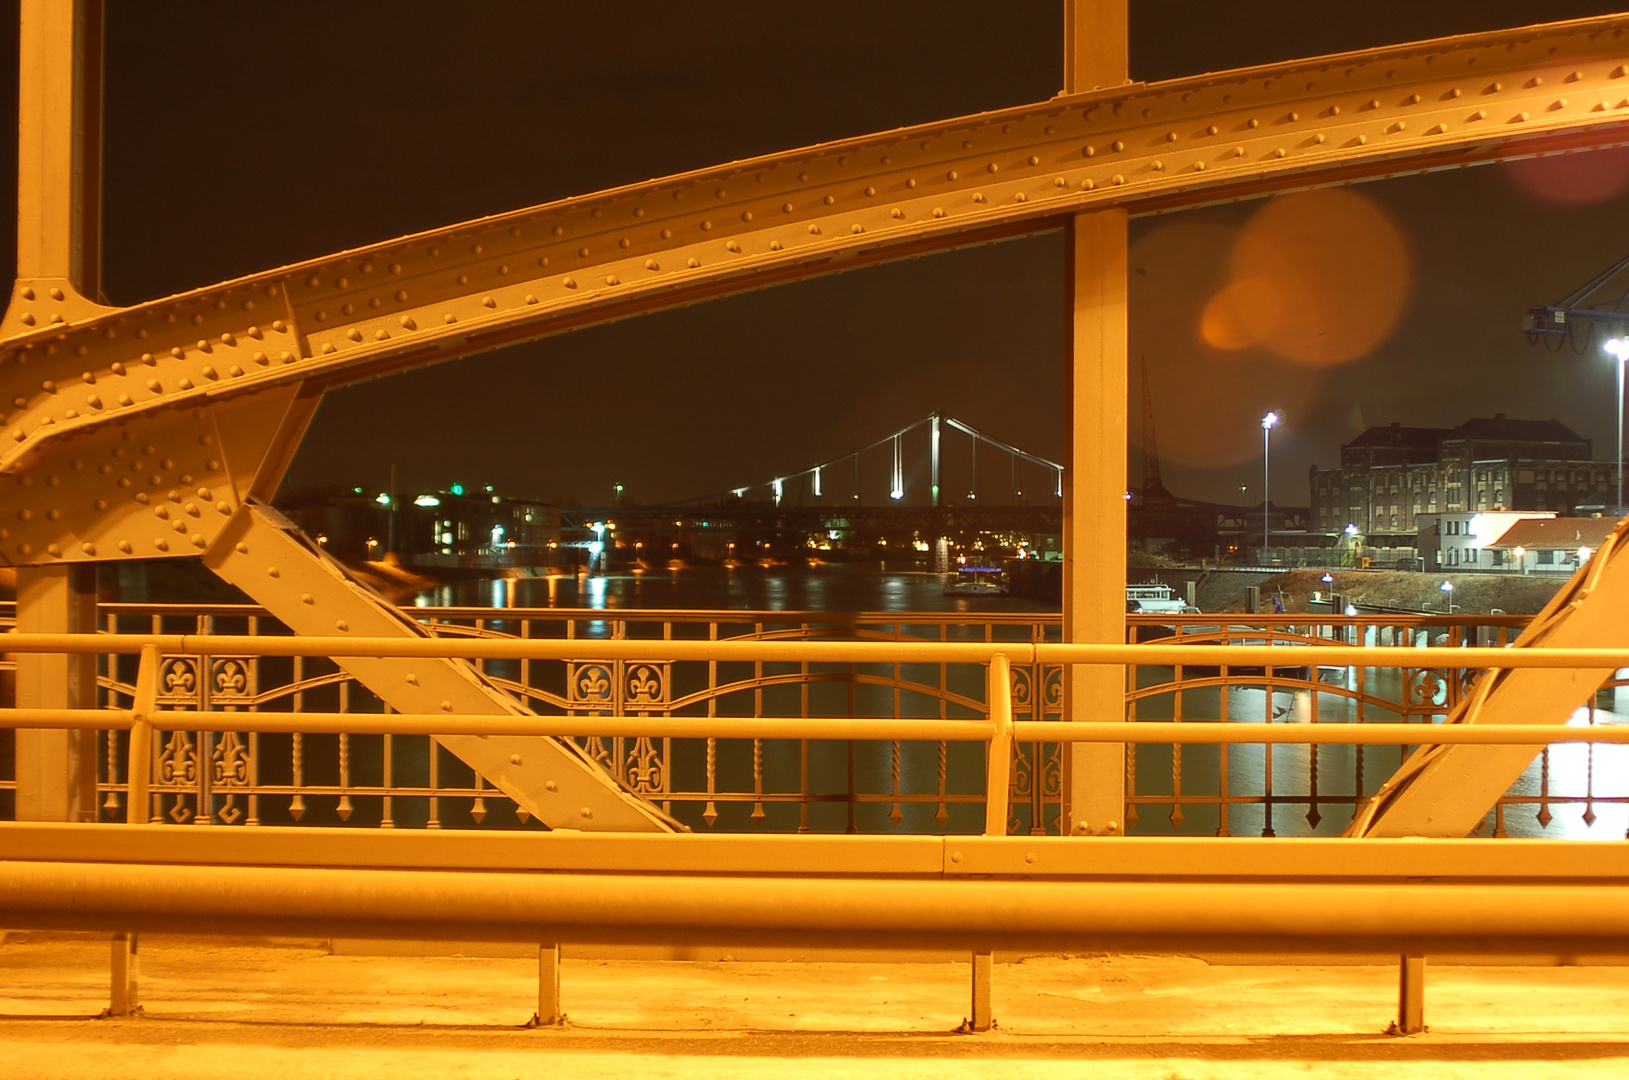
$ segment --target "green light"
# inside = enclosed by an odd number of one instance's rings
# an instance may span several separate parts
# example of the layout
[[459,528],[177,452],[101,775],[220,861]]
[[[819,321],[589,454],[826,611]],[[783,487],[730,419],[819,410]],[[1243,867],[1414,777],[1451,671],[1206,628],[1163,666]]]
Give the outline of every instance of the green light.
[[458,484],[454,483],[449,489],[450,493],[457,496],[460,496],[464,494],[464,488],[462,484]]

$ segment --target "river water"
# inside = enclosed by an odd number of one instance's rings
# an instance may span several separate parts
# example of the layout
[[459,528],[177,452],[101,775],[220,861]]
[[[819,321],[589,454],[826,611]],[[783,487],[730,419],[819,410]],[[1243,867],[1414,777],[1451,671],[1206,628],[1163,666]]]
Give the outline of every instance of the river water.
[[[761,566],[685,568],[585,577],[519,578],[458,583],[428,590],[414,597],[414,605],[510,608],[585,608],[599,610],[785,611],[978,614],[1035,613],[1055,618],[1058,608],[1030,598],[944,596],[941,575],[883,569],[875,565],[831,564],[819,566]],[[1304,798],[1316,777],[1322,797],[1371,795],[1398,765],[1402,752],[1393,748],[1325,747],[1238,745],[1225,752],[1226,791],[1253,800],[1271,793],[1287,801],[1271,809],[1271,832],[1279,836],[1337,834],[1351,818],[1351,803],[1326,803],[1310,816]],[[1504,826],[1511,836],[1623,839],[1629,826],[1629,746],[1562,745],[1534,763],[1510,791],[1516,796],[1593,794],[1594,802],[1550,803],[1547,825],[1534,804],[1507,807]],[[1332,673],[1329,691],[1268,692],[1257,686],[1184,691],[1180,705],[1183,719],[1282,723],[1351,722],[1356,709],[1336,688],[1356,688],[1357,672]],[[1170,746],[1140,746],[1135,753],[1135,791],[1139,796],[1166,797],[1179,790],[1201,798],[1221,791],[1225,754],[1217,747],[1187,747],[1177,756]],[[1214,802],[1182,803],[1175,815],[1169,803],[1140,803],[1131,831],[1136,834],[1209,835],[1222,827],[1222,815]],[[975,831],[982,809],[966,805],[953,807],[949,823],[935,822],[930,805],[906,806],[903,831]],[[848,756],[817,745],[811,752],[812,789],[830,791],[849,767]],[[1268,829],[1268,808],[1259,801],[1228,807],[1225,826],[1231,835],[1260,835]],[[980,754],[951,753],[949,789],[975,792],[983,786]],[[879,783],[889,766],[882,744],[870,745],[857,759],[857,782]],[[1403,694],[1395,669],[1372,669],[1363,675],[1368,692],[1395,701]],[[1167,696],[1139,703],[1136,715],[1144,721],[1171,720],[1177,702]],[[766,770],[795,769],[794,745],[766,744]],[[720,782],[738,791],[745,762],[720,755]],[[760,826],[771,831],[796,827],[794,808],[783,804]],[[1594,723],[1625,722],[1610,693],[1596,703]],[[881,803],[864,808],[862,829],[887,829]],[[815,814],[815,827],[840,827],[833,807]],[[1169,679],[1169,669],[1145,669],[1139,683]],[[906,772],[921,772],[923,762],[905,761]],[[1371,710],[1365,718],[1375,721],[1395,719]],[[720,828],[746,824],[720,820]],[[1589,722],[1582,710],[1574,724]]]

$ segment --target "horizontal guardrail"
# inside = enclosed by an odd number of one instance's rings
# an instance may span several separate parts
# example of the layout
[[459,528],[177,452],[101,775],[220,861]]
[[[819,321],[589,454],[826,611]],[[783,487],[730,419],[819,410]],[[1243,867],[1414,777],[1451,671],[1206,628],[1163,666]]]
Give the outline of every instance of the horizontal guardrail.
[[[1020,643],[417,639],[314,638],[220,635],[10,635],[4,644],[14,653],[140,653],[133,708],[96,710],[0,709],[0,725],[15,727],[130,730],[132,762],[147,762],[154,731],[236,730],[262,732],[583,737],[623,737],[966,741],[987,743],[986,834],[1004,833],[1008,809],[1007,761],[1013,741],[1143,744],[1545,745],[1565,743],[1629,744],[1629,727],[1556,728],[1519,725],[1379,724],[1288,725],[1185,722],[1154,724],[1014,721],[1010,694],[1009,663],[1148,664],[1179,666],[1260,667],[1264,672],[1316,663],[1329,666],[1396,666],[1599,668],[1607,671],[1629,666],[1629,649],[1392,648],[1337,645],[1064,645]],[[158,710],[155,703],[162,654],[285,656],[401,656],[560,659],[680,659],[860,663],[974,663],[988,665],[988,720],[834,718],[427,714]],[[151,782],[146,769],[131,768],[127,819],[140,822]]]

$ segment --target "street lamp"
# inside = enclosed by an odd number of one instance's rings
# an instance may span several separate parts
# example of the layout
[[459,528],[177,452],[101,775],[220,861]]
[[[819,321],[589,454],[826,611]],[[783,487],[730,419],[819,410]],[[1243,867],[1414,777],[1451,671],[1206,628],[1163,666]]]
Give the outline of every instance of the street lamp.
[[1281,416],[1275,411],[1270,411],[1261,420],[1263,436],[1264,482],[1263,490],[1264,494],[1263,511],[1264,527],[1263,560],[1267,559],[1270,546],[1270,456],[1270,430],[1281,421]]
[[1454,587],[1452,581],[1444,580],[1438,588],[1446,594],[1448,605],[1448,614],[1453,615],[1455,608],[1453,597]]
[[1617,457],[1615,463],[1615,469],[1617,477],[1615,514],[1622,516],[1624,512],[1623,472],[1624,448],[1623,434],[1624,424],[1624,407],[1625,365],[1629,358],[1629,339],[1621,338],[1610,338],[1604,342],[1603,349],[1617,360]]

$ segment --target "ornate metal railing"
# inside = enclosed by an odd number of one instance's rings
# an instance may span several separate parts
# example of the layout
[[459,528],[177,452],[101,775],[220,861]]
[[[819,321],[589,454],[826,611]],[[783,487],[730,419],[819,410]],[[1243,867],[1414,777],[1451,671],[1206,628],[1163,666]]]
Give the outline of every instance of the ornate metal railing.
[[[597,661],[478,658],[485,675],[538,713],[567,716],[972,718],[987,715],[984,675],[980,664],[664,659],[661,643],[783,640],[1040,644],[1059,639],[1057,616],[592,611],[555,609],[414,608],[439,636],[501,640],[650,641],[649,657]],[[956,741],[693,738],[611,735],[579,737],[578,743],[617,778],[696,830],[979,832],[986,802],[983,748]],[[1387,652],[1421,645],[1506,644],[1526,621],[1516,617],[1132,616],[1131,638],[1199,644],[1272,645],[1290,654],[1284,664],[1207,668],[1127,665],[1127,717],[1135,722],[1429,723],[1444,717],[1478,674],[1473,668],[1320,665],[1321,647],[1365,643]],[[529,826],[525,813],[425,734],[242,731],[223,721],[220,730],[164,732],[155,751],[152,785],[159,820],[232,824],[313,823],[435,828]],[[1261,744],[1235,745],[1127,744],[1127,831],[1141,833],[1301,835],[1339,831],[1408,748]],[[163,656],[156,693],[160,709],[382,714],[383,704],[326,658],[224,652]],[[1492,834],[1541,835],[1559,811],[1572,832],[1629,809],[1629,793],[1615,786],[1623,747],[1547,747],[1489,818]],[[287,635],[283,626],[254,607],[103,605],[104,629],[119,634]],[[1009,832],[1057,832],[1062,757],[1056,742],[1016,741],[1009,787]],[[1047,721],[1061,718],[1061,666],[1015,663],[1010,687],[1015,721]],[[129,736],[112,730],[103,736],[98,793],[103,817],[122,820]],[[136,657],[110,654],[99,659],[103,705],[129,708],[135,693]],[[0,752],[0,816],[11,817],[9,757]],[[1616,719],[1591,706],[1585,723]]]

